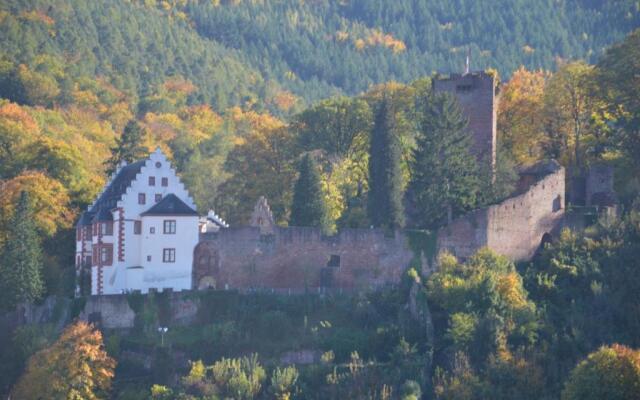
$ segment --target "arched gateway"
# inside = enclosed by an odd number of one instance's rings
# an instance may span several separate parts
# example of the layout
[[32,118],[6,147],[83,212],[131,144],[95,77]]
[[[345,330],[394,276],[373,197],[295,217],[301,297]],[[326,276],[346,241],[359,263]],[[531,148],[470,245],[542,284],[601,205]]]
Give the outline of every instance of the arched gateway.
[[193,281],[193,289],[203,290],[204,289],[220,289],[217,285],[220,281],[220,259],[219,252],[214,243],[206,241],[198,243],[194,250]]

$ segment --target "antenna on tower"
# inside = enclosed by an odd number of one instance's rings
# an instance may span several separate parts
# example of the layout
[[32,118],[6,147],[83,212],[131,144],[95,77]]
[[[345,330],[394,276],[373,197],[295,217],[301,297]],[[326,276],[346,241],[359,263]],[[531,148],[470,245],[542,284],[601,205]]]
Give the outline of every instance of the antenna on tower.
[[470,47],[468,47],[467,50],[466,60],[465,69],[465,75],[470,73]]

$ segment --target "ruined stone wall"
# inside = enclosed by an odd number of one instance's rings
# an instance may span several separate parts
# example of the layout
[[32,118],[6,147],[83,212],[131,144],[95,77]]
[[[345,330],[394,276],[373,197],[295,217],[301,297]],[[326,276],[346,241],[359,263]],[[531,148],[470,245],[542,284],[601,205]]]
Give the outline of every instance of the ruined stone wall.
[[438,247],[440,251],[446,250],[461,258],[467,258],[484,246],[515,261],[528,260],[534,255],[546,234],[553,234],[561,224],[564,214],[565,172],[562,167],[557,167],[556,171],[548,174],[529,186],[525,191],[498,204],[474,211],[456,219],[438,232]]
[[438,231],[437,246],[439,252],[447,251],[460,258],[466,258],[471,256],[480,248],[487,246],[488,242],[487,234],[488,218],[488,213],[486,209],[479,209],[471,212],[460,218],[455,219],[449,224]]
[[382,230],[358,229],[347,229],[334,236],[324,236],[320,229],[296,227],[275,227],[273,234],[261,234],[258,227],[224,229],[217,233],[202,235],[200,244],[195,249],[194,270],[194,284],[195,288],[274,289],[290,289],[296,291],[317,288],[338,288],[347,290],[374,287],[397,282],[413,257],[406,236],[399,232],[387,237]]
[[482,72],[473,72],[465,75],[453,74],[447,79],[437,79],[433,81],[433,87],[435,92],[448,92],[454,94],[460,104],[464,115],[468,117],[469,123],[469,128],[473,135],[471,151],[479,160],[490,161],[492,166],[495,165],[497,132],[497,109],[496,82],[492,75]]
[[510,198],[499,204],[488,207],[488,239],[487,246],[497,252],[517,261],[530,259],[539,247],[545,234],[553,234],[562,221],[564,214],[564,205],[565,183],[564,169],[560,168],[557,172],[547,175],[539,181],[530,186],[528,190],[518,196]]
[[609,206],[617,203],[616,195],[614,189],[614,172],[613,167],[605,165],[595,165],[590,168],[585,177],[585,200],[587,206]]

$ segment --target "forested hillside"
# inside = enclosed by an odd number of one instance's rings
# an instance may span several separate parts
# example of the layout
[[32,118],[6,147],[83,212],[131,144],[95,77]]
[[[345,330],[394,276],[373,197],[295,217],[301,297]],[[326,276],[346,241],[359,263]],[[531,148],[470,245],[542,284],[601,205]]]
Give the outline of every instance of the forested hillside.
[[354,94],[367,89],[370,84],[393,80],[405,82],[436,71],[462,71],[469,48],[473,69],[497,68],[507,78],[520,64],[532,69],[553,69],[556,58],[595,60],[608,44],[620,39],[640,22],[640,6],[634,1],[605,2],[585,0],[548,0],[532,2],[524,0],[477,1],[421,0],[380,1],[358,0],[340,2],[324,0],[311,2],[284,1],[280,2],[260,1],[223,2],[217,6],[209,2],[190,2],[186,10],[200,34],[241,50],[255,66],[293,91],[309,100],[326,95],[327,85]]
[[[619,218],[604,218],[577,232],[565,231],[528,263],[515,264],[485,249],[465,261],[444,254],[431,276],[409,267],[399,285],[377,292],[332,296],[259,294],[240,296],[231,290],[193,293],[203,304],[192,327],[171,327],[165,338],[157,329],[167,318],[167,295],[127,296],[136,324],[130,331],[100,333],[82,322],[64,328],[53,323],[27,325],[0,337],[0,394],[24,399],[49,398],[185,399],[216,398],[466,400],[479,399],[640,399],[639,319],[640,281],[640,5],[637,1],[549,0],[245,1],[241,0],[161,1],[4,0],[0,4],[0,313],[19,309],[22,303],[57,297],[50,321],[76,316],[85,303],[74,265],[74,226],[81,211],[96,197],[116,164],[162,147],[203,215],[212,208],[234,227],[246,224],[257,198],[266,196],[278,225],[295,224],[320,227],[329,235],[342,228],[409,228],[419,253],[448,219],[499,200],[513,192],[516,167],[554,157],[567,171],[567,183],[597,163],[614,168]],[[467,121],[453,97],[432,93],[432,71],[461,71],[469,47],[473,69],[497,68],[501,76],[497,168],[489,171],[470,157]],[[299,368],[285,367],[278,358],[284,352],[312,349],[320,359]],[[568,204],[567,213],[583,211]]]
[[89,2],[78,0],[51,1],[29,0],[25,1],[8,1],[0,3],[0,58],[2,65],[1,73],[12,85],[2,85],[0,92],[3,97],[27,104],[48,105],[65,102],[74,83],[81,83],[88,79],[100,78],[135,99],[152,95],[155,87],[171,77],[180,77],[191,81],[197,88],[190,93],[188,101],[192,103],[208,103],[219,109],[241,104],[247,99],[268,97],[261,73],[242,60],[239,53],[213,41],[201,38],[184,20],[167,18],[161,11],[136,5],[126,1]]
[[[496,68],[506,78],[521,64],[530,69],[553,69],[557,58],[596,60],[607,46],[619,40],[640,24],[640,5],[634,0],[607,2],[587,0],[545,0],[532,3],[524,0],[476,1],[415,0],[387,1],[237,1],[171,0],[85,2],[76,0],[9,0],[0,4],[0,46],[4,69],[24,64],[28,70],[53,84],[54,79],[63,91],[80,77],[102,76],[117,88],[137,97],[150,96],[155,86],[171,76],[179,76],[192,82],[196,88],[189,96],[190,103],[208,103],[219,109],[247,103],[281,113],[299,105],[340,93],[353,95],[368,89],[370,85],[393,80],[407,82],[436,71],[447,72],[462,70],[468,50],[474,69]],[[19,90],[2,88],[5,97],[20,99]]]

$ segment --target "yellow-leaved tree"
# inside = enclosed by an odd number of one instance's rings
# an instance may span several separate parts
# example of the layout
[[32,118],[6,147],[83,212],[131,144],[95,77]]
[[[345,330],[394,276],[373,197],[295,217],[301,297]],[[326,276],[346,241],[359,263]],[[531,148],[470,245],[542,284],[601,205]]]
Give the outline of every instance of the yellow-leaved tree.
[[101,332],[85,322],[80,321],[66,328],[62,335],[52,346],[38,352],[29,359],[26,370],[12,391],[12,398],[25,400],[34,399],[81,399],[88,400],[108,398],[108,394],[113,376],[116,363],[104,350]]
[[34,212],[34,217],[39,233],[45,237],[52,237],[58,230],[69,228],[74,220],[75,215],[71,207],[68,191],[59,181],[37,171],[26,171],[15,178],[4,181],[0,179],[0,245],[7,231],[6,227],[14,213],[17,201],[22,191],[28,192]]
[[551,74],[543,71],[529,71],[521,66],[512,76],[510,80],[502,86],[498,111],[498,129],[499,141],[519,164],[526,164],[537,161],[543,157],[544,125],[543,121],[544,95],[545,84]]

